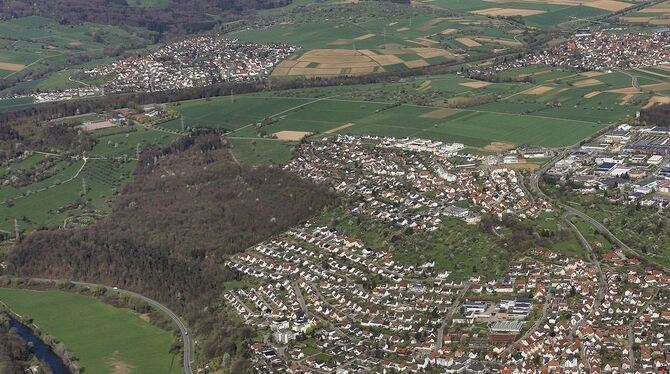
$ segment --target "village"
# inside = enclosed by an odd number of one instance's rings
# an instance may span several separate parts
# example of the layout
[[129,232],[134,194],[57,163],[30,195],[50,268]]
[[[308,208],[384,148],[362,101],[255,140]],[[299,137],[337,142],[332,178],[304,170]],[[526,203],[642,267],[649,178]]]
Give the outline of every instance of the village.
[[268,44],[244,43],[212,36],[200,36],[165,45],[147,54],[137,57],[130,57],[88,70],[84,73],[93,78],[102,78],[107,79],[102,86],[107,92],[144,91],[148,92],[205,86],[226,81],[240,81],[261,78],[269,74],[273,67],[296,50],[293,46],[282,44]]
[[436,230],[444,218],[451,217],[461,219],[470,224],[478,222],[481,214],[492,214],[500,217],[504,214],[511,214],[523,218],[537,217],[541,212],[553,210],[549,203],[539,200],[532,200],[519,180],[518,174],[512,167],[512,160],[508,158],[500,164],[491,165],[486,157],[460,152],[465,147],[458,143],[449,144],[430,140],[366,137],[340,135],[332,139],[302,144],[296,156],[285,168],[318,183],[327,183],[349,198],[354,213],[366,215],[392,224],[430,231]]
[[591,71],[608,72],[646,67],[670,63],[670,31],[666,29],[660,29],[651,33],[617,33],[602,31],[591,31],[587,29],[580,29],[567,40],[548,49],[534,52],[514,60],[503,62],[489,67],[470,70],[469,75],[474,76],[484,76],[511,69],[535,65],[542,65],[575,69],[581,71]]

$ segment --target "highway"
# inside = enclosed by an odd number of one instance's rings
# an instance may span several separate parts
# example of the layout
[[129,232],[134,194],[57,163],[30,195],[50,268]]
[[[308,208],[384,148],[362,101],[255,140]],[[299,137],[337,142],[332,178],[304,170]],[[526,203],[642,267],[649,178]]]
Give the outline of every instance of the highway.
[[[104,287],[115,292],[126,294],[144,301],[145,302],[166,315],[176,324],[180,331],[183,343],[183,372],[186,374],[193,374],[193,371],[191,367],[193,348],[193,344],[186,324],[173,312],[166,306],[157,301],[132,291],[109,287],[108,286],[85,282],[71,281],[69,282],[80,287],[90,288],[97,287]],[[57,280],[47,279],[32,279],[39,282],[57,282]]]

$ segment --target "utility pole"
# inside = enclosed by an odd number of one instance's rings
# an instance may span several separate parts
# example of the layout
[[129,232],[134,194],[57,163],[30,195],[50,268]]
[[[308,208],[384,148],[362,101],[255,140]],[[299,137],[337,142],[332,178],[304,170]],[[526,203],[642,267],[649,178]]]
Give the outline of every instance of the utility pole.
[[82,194],[85,195],[87,194],[87,186],[86,179],[84,178],[82,178]]
[[181,131],[183,132],[185,131],[184,120],[183,114],[180,118],[181,122]]
[[136,146],[136,157],[139,161],[140,151],[140,143],[137,143]]
[[235,90],[231,89],[231,103],[234,103],[234,91]]
[[18,221],[15,217],[14,220],[14,224],[15,236],[15,240],[18,241],[19,239],[19,228]]
[[386,42],[386,26],[384,26],[383,31],[383,38],[385,44]]

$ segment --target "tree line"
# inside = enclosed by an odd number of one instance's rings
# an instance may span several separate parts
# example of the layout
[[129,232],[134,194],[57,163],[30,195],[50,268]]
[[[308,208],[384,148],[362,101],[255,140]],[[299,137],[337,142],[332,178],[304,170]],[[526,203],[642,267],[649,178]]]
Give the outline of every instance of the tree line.
[[638,122],[643,125],[652,126],[670,126],[670,104],[658,104],[641,110],[639,115]]
[[26,344],[15,332],[10,330],[8,319],[6,315],[2,314],[0,318],[0,372],[7,374],[24,374],[29,367],[32,355],[29,350]]
[[143,28],[156,32],[160,35],[187,35],[209,30],[221,22],[218,17],[226,19],[232,16],[257,9],[271,8],[290,4],[291,0],[171,0],[168,5],[159,9],[131,6],[124,0],[53,0],[37,2],[30,0],[2,0],[0,4],[0,17],[6,19],[30,16],[41,16],[55,19],[63,25],[72,25],[88,22],[118,26],[129,29],[136,28]]

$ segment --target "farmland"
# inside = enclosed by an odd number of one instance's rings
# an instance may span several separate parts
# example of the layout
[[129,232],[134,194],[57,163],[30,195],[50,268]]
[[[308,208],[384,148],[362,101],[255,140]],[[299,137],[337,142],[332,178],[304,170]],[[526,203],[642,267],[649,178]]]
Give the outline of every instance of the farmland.
[[33,98],[25,97],[24,98],[10,99],[0,100],[0,112],[18,109],[24,107],[30,106],[33,102]]
[[[362,134],[403,137],[407,136],[422,137],[446,141],[455,141],[478,147],[482,147],[493,141],[505,141],[517,144],[526,143],[555,147],[574,143],[603,127],[595,122],[580,121],[535,115],[525,115],[473,109],[453,110],[453,114],[443,117],[433,114],[441,108],[412,105],[404,105],[386,110],[378,111],[389,103],[359,101],[333,98],[316,101],[309,98],[291,99],[290,103],[300,103],[304,105],[292,110],[284,109],[289,105],[285,98],[272,98],[256,96],[238,97],[237,101],[248,103],[242,107],[255,106],[265,102],[272,102],[272,107],[277,108],[276,100],[286,105],[280,106],[276,122],[263,127],[264,132],[273,133],[284,131],[303,131],[317,133],[327,133],[333,130],[338,133]],[[244,111],[244,116],[235,114],[236,109],[231,108],[232,113],[227,114],[227,118],[232,118],[229,127],[233,129],[230,137],[255,137],[257,128],[254,124],[275,113],[267,111],[250,116],[253,112]],[[209,112],[205,106],[198,106],[205,112]],[[187,115],[185,121],[190,123]]]
[[[632,78],[621,73],[602,74],[596,77],[589,73],[583,75],[569,71],[547,73],[541,70],[531,71],[523,69],[509,74],[534,74],[536,83],[489,83],[470,80],[453,75],[447,75],[405,80],[392,84],[296,90],[282,93],[282,97],[268,94],[256,94],[198,100],[181,103],[174,107],[183,115],[186,126],[200,126],[224,128],[230,131],[230,138],[253,138],[262,135],[266,136],[283,131],[296,131],[314,133],[338,133],[422,137],[444,141],[461,142],[473,147],[483,147],[494,141],[555,147],[574,144],[613,122],[627,117],[646,104],[650,96],[647,92],[627,93]],[[664,84],[661,77],[654,79],[640,74],[638,79],[642,86]],[[161,125],[179,131],[180,122],[176,120]],[[597,89],[579,83],[585,81],[592,82]],[[401,100],[402,105],[395,105],[396,100]]]
[[145,321],[136,313],[127,309],[119,309],[88,296],[59,291],[37,291],[14,289],[0,289],[0,300],[21,316],[32,318],[35,324],[47,334],[63,342],[68,349],[73,352],[86,372],[97,373],[178,373],[179,364],[172,369],[172,356],[169,351],[172,340],[171,334]]
[[60,226],[74,217],[88,216],[92,217],[110,211],[112,198],[128,180],[136,163],[134,159],[138,145],[140,149],[150,144],[166,144],[175,139],[174,135],[145,129],[121,133],[107,133],[102,129],[95,135],[97,143],[87,160],[51,155],[36,154],[20,162],[10,164],[3,168],[1,175],[13,170],[28,171],[34,170],[40,162],[57,160],[47,171],[48,177],[35,183],[20,187],[8,185],[0,187],[0,201],[4,202],[0,214],[0,230],[10,231],[14,229],[15,221],[21,231],[29,231],[37,227],[50,226]]
[[523,17],[526,24],[535,27],[545,27],[557,25],[580,18],[585,18],[599,16],[625,9],[634,5],[630,2],[624,1],[611,1],[591,0],[587,1],[567,0],[479,0],[472,1],[456,0],[435,0],[426,3],[440,8],[491,16],[514,16]]
[[[301,50],[278,66],[272,75],[276,77],[297,76],[318,76],[357,75],[388,71],[399,71],[449,61],[458,61],[467,56],[483,55],[492,51],[520,47],[524,45],[523,39],[517,38],[524,29],[505,22],[474,14],[454,15],[450,12],[424,8],[408,8],[395,5],[358,4],[338,5],[327,3],[313,5],[298,12],[274,15],[265,19],[267,26],[243,29],[228,33],[228,37],[250,42],[283,42],[300,46]],[[330,16],[324,19],[325,14]]]
[[621,18],[621,20],[632,24],[656,26],[670,26],[670,1],[664,1],[636,12],[631,13]]

